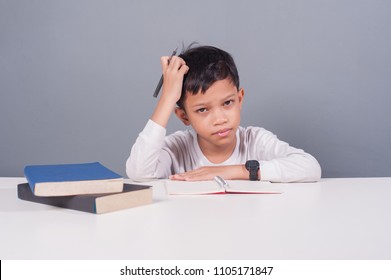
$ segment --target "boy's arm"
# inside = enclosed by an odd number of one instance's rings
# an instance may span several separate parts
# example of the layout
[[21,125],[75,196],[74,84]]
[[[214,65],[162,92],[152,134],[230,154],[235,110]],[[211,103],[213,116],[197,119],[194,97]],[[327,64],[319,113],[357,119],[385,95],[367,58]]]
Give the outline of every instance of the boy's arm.
[[182,58],[173,56],[169,63],[169,57],[166,56],[161,58],[164,79],[163,84],[162,94],[152,115],[145,128],[139,135],[133,146],[129,157],[126,163],[126,170],[128,177],[136,181],[157,179],[158,178],[168,178],[170,167],[171,162],[169,156],[162,151],[162,146],[166,133],[165,129],[171,114],[175,106],[181,95],[182,86],[184,74],[186,74],[189,69]]
[[[279,140],[275,135],[264,130],[256,130],[252,137],[251,146],[253,147],[248,155],[248,159],[257,159],[260,163],[259,179],[274,182],[309,182],[318,181],[321,177],[321,168],[317,160],[311,155],[300,149],[294,148],[287,143]],[[220,176],[225,179],[249,180],[249,173],[243,165],[213,166],[206,166],[185,173],[173,175],[169,178],[176,180],[187,180],[191,181],[200,180],[211,180],[216,176]]]
[[[311,182],[318,181],[321,177],[321,169],[319,164],[314,157],[306,153],[299,153],[267,161],[261,161],[261,167],[258,174],[259,179],[274,182]],[[225,179],[230,180],[249,180],[249,172],[243,163],[238,165],[210,166],[206,166],[190,171],[184,173],[171,175],[169,178],[173,180],[192,181],[211,180],[216,176],[220,176]]]
[[183,78],[189,69],[185,62],[182,58],[175,56],[174,55],[169,62],[169,57],[166,56],[161,58],[161,62],[163,70],[163,85],[162,94],[152,115],[151,120],[165,128],[166,128],[169,119],[176,105],[176,102],[180,99],[181,95],[182,88]]
[[249,154],[257,159],[256,155],[258,155],[258,159],[260,159],[260,165],[261,179],[264,180],[274,182],[310,182],[319,181],[321,177],[321,168],[317,160],[313,156],[301,149],[296,148],[283,141],[279,140],[276,135],[263,129],[254,130],[253,139],[256,148]]
[[236,165],[212,166],[206,166],[198,168],[194,170],[179,174],[175,174],[168,177],[173,180],[192,181],[208,180],[212,180],[216,176],[220,176],[225,179],[230,180],[249,180],[249,171],[246,169],[244,164],[240,164]]
[[166,154],[162,152],[162,146],[167,130],[150,120],[149,120],[143,130],[141,131],[132,147],[130,155],[126,163],[126,172],[129,178],[135,181],[149,181],[160,178],[167,178],[170,174],[170,169],[171,163],[170,159]]

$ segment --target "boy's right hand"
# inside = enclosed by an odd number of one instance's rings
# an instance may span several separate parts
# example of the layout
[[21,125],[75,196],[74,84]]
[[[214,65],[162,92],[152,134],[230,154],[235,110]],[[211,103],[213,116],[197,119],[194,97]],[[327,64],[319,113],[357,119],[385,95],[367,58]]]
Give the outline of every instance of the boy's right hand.
[[188,72],[189,68],[183,59],[177,56],[173,56],[170,61],[168,56],[161,57],[161,61],[163,73],[163,81],[162,94],[152,115],[151,120],[163,127],[166,127],[171,114],[174,110],[177,101],[180,99],[181,95],[183,81],[184,75]]
[[186,63],[183,59],[177,56],[173,56],[171,59],[167,56],[162,56],[161,60],[163,75],[163,80],[162,97],[173,100],[174,104],[180,99],[181,95],[183,81],[184,75],[188,72],[189,68]]

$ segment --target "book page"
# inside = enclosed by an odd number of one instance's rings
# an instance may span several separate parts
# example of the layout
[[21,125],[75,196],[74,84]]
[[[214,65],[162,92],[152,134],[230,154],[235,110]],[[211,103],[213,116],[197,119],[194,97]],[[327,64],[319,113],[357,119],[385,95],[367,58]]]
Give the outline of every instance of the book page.
[[226,192],[243,193],[282,193],[282,191],[277,186],[270,182],[266,181],[260,181],[238,180],[226,180],[226,181],[228,185]]
[[221,189],[218,183],[213,180],[214,181],[194,181],[190,182],[186,181],[167,180],[164,182],[166,188],[167,194],[184,194],[188,195],[197,194],[204,194],[223,193],[225,189]]

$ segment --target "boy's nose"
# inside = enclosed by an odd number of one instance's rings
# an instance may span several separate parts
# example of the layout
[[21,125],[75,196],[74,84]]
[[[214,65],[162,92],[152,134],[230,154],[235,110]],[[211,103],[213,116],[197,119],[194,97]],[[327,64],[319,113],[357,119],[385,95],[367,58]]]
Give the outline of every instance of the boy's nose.
[[215,111],[215,118],[214,125],[219,125],[223,124],[227,122],[227,118],[224,112],[222,111],[224,110],[219,109]]

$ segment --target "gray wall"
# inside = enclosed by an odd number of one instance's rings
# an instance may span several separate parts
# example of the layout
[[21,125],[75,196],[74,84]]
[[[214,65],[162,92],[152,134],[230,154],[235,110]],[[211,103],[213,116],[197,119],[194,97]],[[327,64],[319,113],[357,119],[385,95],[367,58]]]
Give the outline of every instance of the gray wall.
[[[391,176],[391,152],[388,146],[391,141],[390,109],[391,67],[391,1],[369,0],[291,0],[217,1],[209,0],[187,1],[181,0],[157,1],[106,1],[0,0],[0,176],[23,176],[23,167],[28,164],[66,163],[99,161],[125,176],[125,165],[131,146],[150,115],[156,103],[152,95],[161,73],[160,56],[170,54],[176,46],[194,41],[223,48],[233,55],[237,63],[245,93],[245,102],[241,125],[262,126],[274,132],[282,139],[313,154],[321,163],[324,177]],[[184,128],[173,116],[168,132]]]

